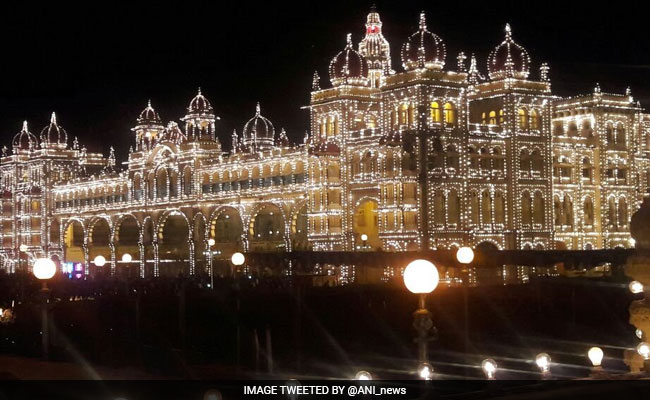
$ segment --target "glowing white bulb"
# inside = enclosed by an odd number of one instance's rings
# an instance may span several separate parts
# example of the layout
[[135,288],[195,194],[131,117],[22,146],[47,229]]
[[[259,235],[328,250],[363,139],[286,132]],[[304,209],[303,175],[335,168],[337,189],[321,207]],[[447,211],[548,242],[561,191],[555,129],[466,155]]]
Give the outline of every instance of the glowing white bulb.
[[106,261],[105,257],[101,256],[103,255],[97,255],[94,260],[94,264],[99,267],[101,267],[105,265]]
[[632,292],[634,294],[638,294],[643,292],[644,290],[644,286],[641,282],[634,280],[635,281],[631,281],[628,286],[631,293]]
[[238,266],[243,265],[245,261],[245,257],[241,252],[237,252],[233,254],[231,258],[231,261],[233,265]]
[[474,257],[474,253],[472,249],[469,247],[462,247],[458,249],[456,256],[459,263],[464,264],[469,264],[473,261]]
[[434,370],[430,363],[421,363],[419,367],[418,368],[418,376],[424,380],[428,380],[432,379],[433,374]]
[[649,344],[645,342],[642,342],[638,344],[636,349],[638,354],[640,355],[646,360],[650,359],[650,344]]
[[551,360],[550,356],[546,353],[541,353],[537,355],[535,360],[536,364],[540,369],[544,374],[550,370]]
[[492,359],[486,359],[482,362],[481,367],[487,379],[495,379],[496,372],[497,370],[497,366],[496,362]]
[[635,333],[637,337],[637,338],[642,339],[643,339],[643,331],[640,329],[636,329]]
[[26,244],[22,244],[19,246],[19,250],[22,252],[26,252],[28,250],[28,246]]
[[437,269],[434,264],[426,260],[418,259],[408,264],[404,271],[403,279],[407,289],[413,293],[422,294],[431,293],[437,286],[439,282],[439,274]]
[[362,234],[361,236],[361,240],[363,241],[367,241],[368,239],[368,235],[366,234]]
[[216,242],[215,239],[211,238],[208,241],[208,245],[210,246],[214,246]]
[[132,261],[132,256],[128,253],[124,253],[122,256],[121,260],[124,262],[128,263]]
[[55,275],[56,271],[56,264],[51,259],[47,258],[40,258],[36,260],[33,266],[33,273],[35,277],[41,280],[46,280],[51,278]]
[[360,371],[356,373],[355,378],[357,380],[372,380],[372,376],[369,372],[365,371]]
[[592,363],[593,367],[597,367],[601,366],[602,360],[604,356],[604,354],[601,348],[597,347],[593,347],[589,349],[588,353],[588,357]]

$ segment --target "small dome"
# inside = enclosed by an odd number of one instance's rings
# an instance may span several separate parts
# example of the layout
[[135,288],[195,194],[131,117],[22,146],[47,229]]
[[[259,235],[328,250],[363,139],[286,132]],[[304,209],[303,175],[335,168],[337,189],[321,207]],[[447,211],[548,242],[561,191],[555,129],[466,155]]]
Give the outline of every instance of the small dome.
[[365,58],[358,52],[354,50],[352,45],[351,34],[347,34],[347,44],[343,51],[339,52],[332,60],[329,67],[330,80],[335,87],[344,84],[363,86],[368,84],[367,76],[368,68]]
[[140,114],[136,122],[140,125],[161,125],[161,120],[159,114],[154,110],[151,104],[151,100],[149,100],[147,106]]
[[191,113],[212,113],[213,109],[210,103],[205,96],[202,95],[200,87],[198,93],[191,101],[188,107],[188,111]]
[[525,79],[529,76],[530,57],[527,51],[520,45],[515,42],[512,38],[510,25],[506,24],[505,30],[506,34],[504,41],[495,48],[490,54],[488,58],[488,74],[490,79],[513,78]]
[[433,33],[427,30],[425,14],[423,11],[420,15],[419,30],[410,36],[402,48],[401,54],[403,66],[405,70],[410,70],[418,68],[423,68],[440,70],[444,67],[446,55],[446,48],[444,43],[440,37]]
[[273,146],[275,133],[274,127],[270,120],[261,115],[260,104],[257,102],[255,116],[252,118],[244,125],[242,137],[242,144],[246,147],[253,151],[267,149]]
[[162,136],[161,141],[167,141],[172,142],[176,144],[180,144],[187,141],[187,137],[182,131],[177,123],[171,120],[164,131]]
[[43,128],[40,134],[41,143],[45,146],[51,145],[65,147],[67,146],[67,134],[65,130],[57,124],[56,117],[54,111],[51,116],[50,124]]
[[38,144],[38,140],[35,135],[30,132],[29,133],[27,121],[23,122],[22,130],[14,136],[12,143],[14,149],[28,150],[32,150],[36,149]]

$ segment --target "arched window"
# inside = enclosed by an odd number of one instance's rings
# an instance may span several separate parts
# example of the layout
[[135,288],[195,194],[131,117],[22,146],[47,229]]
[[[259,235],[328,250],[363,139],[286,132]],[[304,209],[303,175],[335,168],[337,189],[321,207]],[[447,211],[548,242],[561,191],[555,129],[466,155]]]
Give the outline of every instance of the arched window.
[[557,121],[552,125],[554,125],[553,128],[554,135],[559,136],[563,135],[564,133],[564,127],[561,121]]
[[613,123],[611,122],[607,122],[606,127],[606,133],[607,145],[611,145],[615,144],[615,140]]
[[455,146],[451,145],[447,147],[445,155],[446,157],[446,166],[444,166],[448,169],[452,169],[456,172],[460,171],[459,170],[459,155],[457,151]]
[[492,199],[488,190],[484,190],[482,194],[481,199],[481,208],[482,224],[491,224],[493,220],[492,219]]
[[539,149],[535,149],[531,154],[531,169],[537,176],[541,176],[543,171],[544,164],[543,162],[543,158]]
[[613,226],[612,227],[617,225],[616,216],[617,218],[616,205],[615,199],[613,196],[608,199],[608,212],[609,226]]
[[533,109],[530,113],[529,117],[530,125],[530,129],[537,130],[539,129],[540,125],[539,116],[537,110]]
[[451,102],[450,104],[449,102],[444,104],[444,117],[445,123],[452,125],[456,125],[456,112],[455,107]]
[[525,172],[526,173],[530,172],[531,167],[531,163],[530,156],[528,149],[522,149],[520,152],[520,170]]
[[506,216],[505,205],[505,201],[502,192],[496,192],[494,199],[494,215],[496,224],[504,224]]
[[504,111],[505,110],[501,109],[499,111],[499,125],[502,125],[504,122]]
[[489,114],[489,122],[487,122],[491,125],[495,125],[497,124],[496,113],[495,111],[490,111]]
[[625,146],[626,144],[626,132],[625,127],[623,123],[619,123],[616,127],[616,144],[621,146]]
[[409,119],[408,114],[409,108],[408,103],[403,103],[400,105],[399,112],[399,121],[400,125],[408,125],[408,121]]
[[487,116],[486,112],[482,112],[481,117],[481,123],[485,125],[486,124],[488,123]]
[[573,204],[571,199],[566,193],[563,200],[563,203],[564,225],[571,227],[575,226],[574,225],[573,210]]
[[434,195],[434,223],[438,225],[443,225],[445,221],[444,222],[445,216],[445,200],[444,195],[441,190],[437,190]]
[[441,122],[441,112],[440,107],[438,102],[434,101],[435,102],[431,102],[431,111],[430,109],[432,123],[433,122]]
[[519,125],[520,129],[524,129],[524,130],[529,128],[528,119],[528,115],[527,110],[523,108],[519,108],[518,112],[519,120]]
[[593,201],[590,197],[586,197],[584,201],[583,212],[585,225],[586,225],[590,226],[594,224],[594,212]]
[[479,202],[478,194],[475,190],[470,193],[470,222],[475,225],[477,225],[479,221]]
[[450,190],[448,194],[448,224],[460,224],[460,199],[456,190]]
[[564,218],[563,213],[563,209],[562,204],[559,197],[558,196],[554,196],[553,200],[554,218],[554,225],[558,227],[562,225]]
[[545,210],[544,200],[541,193],[539,191],[535,193],[533,203],[533,223],[539,225],[543,225],[544,222]]
[[625,197],[621,197],[619,198],[618,207],[618,225],[622,227],[626,227],[629,223],[628,218],[628,214],[626,198]]
[[413,104],[409,104],[408,111],[408,123],[409,127],[414,127],[415,125],[415,108]]
[[585,119],[582,123],[582,130],[581,135],[584,137],[588,138],[593,136],[593,131],[591,127],[591,122],[589,119]]
[[504,157],[501,152],[501,150],[499,147],[495,147],[493,150],[492,165],[493,170],[499,171],[503,172],[504,166]]
[[578,132],[578,130],[577,125],[575,121],[571,121],[569,124],[568,129],[568,135],[571,136],[577,136]]
[[590,162],[589,158],[585,157],[582,162],[582,175],[583,181],[587,181],[587,182],[591,183],[593,175],[593,167]]
[[532,225],[532,199],[529,192],[523,192],[522,197],[522,205],[521,203],[522,211],[522,224],[528,226]]

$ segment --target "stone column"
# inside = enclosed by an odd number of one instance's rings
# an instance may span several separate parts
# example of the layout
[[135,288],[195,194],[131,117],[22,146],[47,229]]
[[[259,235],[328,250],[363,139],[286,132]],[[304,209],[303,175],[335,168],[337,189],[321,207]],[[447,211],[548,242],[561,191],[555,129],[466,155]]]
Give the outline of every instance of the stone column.
[[110,268],[111,276],[114,276],[116,272],[116,262],[117,264],[116,255],[116,248],[115,243],[111,241],[110,243],[109,241],[110,257]]
[[145,272],[146,260],[145,247],[143,242],[138,242],[140,260],[139,269],[140,278],[145,278]]
[[159,266],[160,268],[159,255],[159,244],[157,241],[153,241],[152,244],[153,249],[154,265],[153,271],[154,277],[158,277],[160,275]]
[[189,275],[194,275],[195,273],[195,259],[196,261],[195,252],[195,241],[192,239],[188,239],[189,257]]

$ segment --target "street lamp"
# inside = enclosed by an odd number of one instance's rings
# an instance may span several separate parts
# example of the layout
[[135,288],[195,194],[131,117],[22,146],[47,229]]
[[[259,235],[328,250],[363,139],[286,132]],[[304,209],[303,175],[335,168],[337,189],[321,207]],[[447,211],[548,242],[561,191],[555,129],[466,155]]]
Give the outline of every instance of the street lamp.
[[47,280],[51,279],[56,274],[56,265],[50,258],[38,258],[34,264],[33,271],[34,276],[42,282],[41,295],[41,311],[42,333],[42,352],[43,358],[47,360],[49,357],[49,333],[48,314],[47,303],[49,295],[49,290],[47,286]]
[[129,263],[132,261],[132,257],[129,253],[125,253],[124,255],[123,253],[122,259],[121,257],[122,262]]
[[407,289],[413,293],[418,294],[419,298],[419,308],[413,313],[414,321],[413,325],[418,334],[416,341],[418,344],[419,362],[424,363],[428,362],[428,353],[427,344],[430,339],[429,332],[433,326],[431,318],[431,314],[426,308],[426,295],[434,291],[439,282],[439,274],[437,269],[434,264],[426,260],[418,259],[408,264],[404,271],[403,279]]
[[240,252],[235,252],[231,257],[231,261],[234,266],[238,267],[244,264],[245,260],[245,255]]
[[[462,247],[458,249],[456,255],[457,261],[465,266],[468,270],[467,275],[464,280],[463,290],[464,310],[464,349],[466,356],[469,352],[469,321],[468,298],[469,272],[469,265],[474,259],[474,253],[471,247]],[[465,373],[470,373],[467,369]]]
[[106,260],[104,256],[100,255],[99,255],[94,258],[94,263],[97,267],[101,267],[105,265],[106,264]]
[[363,235],[362,233],[360,237],[362,241],[362,248],[366,249],[368,239],[368,235],[364,233]]
[[639,355],[643,358],[644,362],[644,371],[646,372],[650,372],[649,368],[650,352],[650,345],[646,342],[642,342],[637,345],[636,350]]
[[546,353],[541,353],[536,356],[535,361],[536,365],[537,365],[541,372],[543,377],[548,377],[549,374],[550,376],[551,357]]
[[486,379],[490,380],[494,380],[495,378],[496,373],[497,369],[497,363],[492,359],[486,359],[482,361],[481,367],[486,377]]

